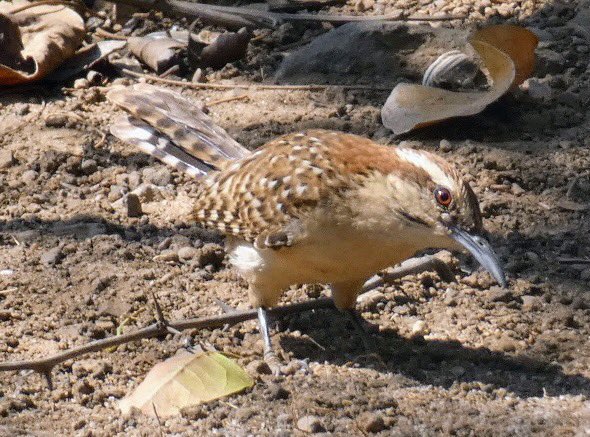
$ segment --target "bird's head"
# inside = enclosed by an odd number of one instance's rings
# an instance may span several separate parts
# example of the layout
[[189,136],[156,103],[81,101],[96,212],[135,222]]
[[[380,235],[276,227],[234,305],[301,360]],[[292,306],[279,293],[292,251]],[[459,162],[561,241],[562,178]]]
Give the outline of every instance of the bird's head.
[[376,186],[385,187],[380,196],[381,207],[386,214],[380,214],[381,217],[389,217],[392,232],[401,223],[401,231],[414,246],[416,251],[430,248],[447,248],[451,250],[467,250],[496,280],[502,286],[506,286],[506,280],[498,258],[484,237],[481,216],[477,199],[469,184],[463,180],[457,169],[443,158],[428,152],[405,148],[394,148],[394,152],[397,157],[397,164],[381,173],[371,188],[376,194]]

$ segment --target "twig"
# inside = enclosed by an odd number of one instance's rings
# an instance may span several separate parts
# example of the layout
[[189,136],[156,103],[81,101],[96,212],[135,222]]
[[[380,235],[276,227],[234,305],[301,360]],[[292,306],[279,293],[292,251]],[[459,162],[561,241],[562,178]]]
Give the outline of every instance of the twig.
[[425,271],[434,270],[444,282],[450,282],[454,280],[454,275],[452,271],[445,262],[433,255],[426,255],[421,257],[409,259],[400,264],[401,265],[389,273],[384,274],[380,276],[375,276],[368,280],[363,286],[362,293],[364,293],[385,284],[402,278],[408,275],[420,273]]
[[[45,358],[16,361],[11,361],[0,363],[0,371],[33,370],[46,376],[50,388],[52,386],[51,375],[52,368],[63,362],[91,352],[96,352],[108,348],[143,339],[162,336],[171,332],[175,334],[188,329],[209,329],[231,325],[258,318],[257,309],[243,310],[237,310],[218,315],[172,321],[166,321],[155,295],[153,294],[158,322],[136,331],[91,342]],[[375,277],[365,283],[360,295],[387,282],[398,279],[409,274],[413,274],[430,269],[436,270],[442,278],[454,278],[449,267],[441,260],[433,256],[426,256],[412,259],[405,262],[388,274],[381,277]],[[329,298],[321,298],[298,303],[275,307],[268,310],[269,314],[274,318],[306,311],[327,308],[334,308],[333,301]]]
[[250,97],[246,94],[242,94],[242,95],[235,96],[214,100],[205,104],[207,105],[205,106],[209,107],[217,105],[223,103],[232,102],[232,101],[248,99]]
[[336,25],[352,22],[381,21],[447,21],[467,18],[464,16],[442,16],[438,17],[424,16],[404,16],[398,13],[385,15],[363,16],[299,13],[284,13],[270,12],[256,9],[206,4],[183,0],[110,0],[113,2],[158,9],[162,11],[180,14],[186,17],[198,18],[206,22],[233,28],[247,27],[252,28],[275,28],[286,22],[298,21],[311,22],[327,22]]
[[126,36],[117,34],[109,32],[104,29],[99,27],[98,29],[97,27],[94,34],[98,36],[104,38],[120,40],[126,40],[129,38]]
[[241,89],[264,90],[286,90],[321,91],[332,88],[336,88],[348,90],[391,91],[392,87],[382,87],[367,85],[276,85],[237,84],[198,83],[168,79],[146,74],[135,72],[124,67],[121,72],[127,75],[138,78],[142,78],[146,80],[156,82],[193,89]]
[[[168,333],[167,326],[179,331],[190,329],[204,329],[217,328],[226,325],[232,325],[257,318],[257,309],[250,310],[238,311],[226,314],[196,318],[171,321],[164,325],[158,322],[152,324],[146,327],[130,333],[94,341],[45,358],[34,360],[11,361],[0,363],[0,371],[33,370],[42,373],[47,373],[55,366],[70,359],[92,352],[99,351],[106,348],[144,339],[161,336]],[[274,315],[281,316],[321,308],[333,308],[332,299],[325,298],[272,308],[269,312]]]

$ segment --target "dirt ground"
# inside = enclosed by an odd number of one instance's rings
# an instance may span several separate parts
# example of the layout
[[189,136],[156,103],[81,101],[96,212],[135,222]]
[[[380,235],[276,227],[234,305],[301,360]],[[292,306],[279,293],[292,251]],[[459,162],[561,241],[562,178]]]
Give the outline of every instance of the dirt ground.
[[[308,312],[279,319],[273,337],[287,366],[281,378],[259,373],[262,344],[254,321],[223,329],[190,333],[198,340],[235,355],[257,380],[254,387],[244,393],[185,410],[181,416],[161,421],[140,415],[122,416],[115,403],[136,386],[151,367],[181,348],[181,338],[150,339],[68,361],[53,370],[55,389],[48,392],[44,379],[30,372],[0,373],[0,435],[262,435],[285,436],[314,432],[335,435],[535,435],[590,435],[590,152],[588,105],[590,98],[590,41],[571,21],[585,5],[534,1],[496,2],[365,1],[335,8],[331,12],[389,13],[395,8],[424,13],[468,13],[470,19],[445,25],[466,27],[485,22],[520,22],[540,33],[540,69],[536,74],[550,93],[541,98],[525,90],[503,99],[479,115],[393,138],[381,126],[379,112],[389,93],[374,91],[324,91],[186,90],[182,93],[205,104],[245,93],[248,98],[210,105],[210,115],[247,147],[255,148],[277,135],[314,126],[352,132],[393,145],[401,143],[436,152],[460,165],[480,198],[486,226],[511,280],[507,291],[497,288],[486,273],[456,271],[457,281],[445,284],[434,272],[412,276],[380,289],[358,307],[373,326],[380,357],[367,356],[352,326],[333,309]],[[150,296],[155,291],[169,320],[220,313],[216,298],[234,307],[247,308],[247,288],[224,259],[223,238],[190,223],[190,199],[197,183],[104,134],[118,112],[103,97],[117,77],[112,75],[103,85],[74,89],[71,83],[0,92],[0,360],[12,360],[43,356],[114,334],[118,325],[131,316],[125,332],[154,322]],[[280,46],[302,37],[301,29],[284,27],[252,43],[248,58],[218,72],[206,71],[210,80],[254,81],[276,69]],[[118,199],[143,182],[157,187],[143,197],[144,216],[131,219]],[[328,294],[322,286],[306,286],[286,291],[283,304]]]

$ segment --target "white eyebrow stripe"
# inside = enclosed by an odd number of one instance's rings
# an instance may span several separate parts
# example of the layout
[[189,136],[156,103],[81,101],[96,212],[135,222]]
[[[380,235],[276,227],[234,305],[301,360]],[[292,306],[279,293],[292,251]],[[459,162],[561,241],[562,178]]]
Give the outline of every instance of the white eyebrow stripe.
[[452,190],[457,190],[456,182],[435,162],[427,154],[420,151],[402,147],[393,149],[400,158],[413,165],[420,168],[429,174],[431,178],[437,185],[441,185],[447,187]]

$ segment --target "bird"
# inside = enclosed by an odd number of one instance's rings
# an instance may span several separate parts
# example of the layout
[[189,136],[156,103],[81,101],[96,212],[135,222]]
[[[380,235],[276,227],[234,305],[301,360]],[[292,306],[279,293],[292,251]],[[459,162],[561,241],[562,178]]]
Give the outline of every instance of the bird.
[[382,145],[360,136],[336,131],[314,129],[282,135],[252,152],[239,144],[196,105],[178,93],[147,84],[137,84],[131,87],[114,88],[108,92],[107,99],[128,113],[115,121],[110,130],[114,136],[137,147],[167,164],[200,180],[192,208],[194,221],[224,234],[229,261],[249,285],[249,303],[258,310],[258,321],[263,340],[265,357],[276,374],[278,367],[269,332],[268,309],[276,305],[285,290],[295,284],[317,283],[330,285],[332,298],[337,308],[353,315],[357,296],[364,282],[376,273],[431,248],[466,250],[505,288],[507,282],[498,257],[485,238],[478,201],[471,187],[462,177],[457,167],[442,157],[427,151]]

